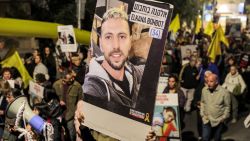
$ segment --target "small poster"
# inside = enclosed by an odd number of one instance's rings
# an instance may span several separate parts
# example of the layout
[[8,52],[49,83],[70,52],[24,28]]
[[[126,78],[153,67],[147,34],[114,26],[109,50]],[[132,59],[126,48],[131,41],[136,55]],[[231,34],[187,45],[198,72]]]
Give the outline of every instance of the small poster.
[[72,25],[69,25],[65,26],[59,26],[57,27],[58,35],[58,44],[61,48],[62,52],[76,52],[77,50],[77,46],[74,30]]
[[226,21],[226,28],[225,35],[230,35],[230,36],[235,38],[239,38],[241,37],[241,33],[242,23],[240,18],[227,18]]
[[180,141],[180,133],[181,128],[180,123],[180,119],[178,105],[178,94],[167,94],[163,93],[165,94],[157,94],[156,99],[154,115],[152,124],[152,128],[155,132],[157,137],[160,141]]
[[15,88],[15,80],[7,80],[11,88]]
[[29,94],[35,96],[42,98],[43,98],[44,87],[43,87],[40,85],[32,81],[30,81],[29,86]]
[[162,93],[167,86],[168,84],[168,77],[159,77],[159,79],[157,93]]
[[197,52],[198,53],[196,49],[198,47],[195,45],[184,45],[186,46],[181,46],[181,51],[182,65],[184,65],[188,63],[189,63],[190,58],[192,55],[197,56]]

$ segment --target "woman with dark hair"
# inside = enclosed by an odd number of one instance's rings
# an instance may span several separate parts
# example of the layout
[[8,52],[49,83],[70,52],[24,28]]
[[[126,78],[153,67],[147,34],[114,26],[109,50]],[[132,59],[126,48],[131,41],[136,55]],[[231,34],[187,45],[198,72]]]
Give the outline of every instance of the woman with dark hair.
[[43,57],[42,61],[43,59],[43,64],[48,68],[48,72],[50,77],[51,84],[52,83],[56,80],[56,71],[57,73],[56,64],[56,60],[50,47],[46,46],[44,49]]
[[184,108],[186,101],[186,99],[184,93],[180,88],[178,85],[178,80],[177,76],[173,75],[170,75],[168,78],[168,86],[164,89],[163,93],[170,94],[178,94],[178,99],[179,105],[180,115],[181,127],[184,128],[184,119],[185,113]]

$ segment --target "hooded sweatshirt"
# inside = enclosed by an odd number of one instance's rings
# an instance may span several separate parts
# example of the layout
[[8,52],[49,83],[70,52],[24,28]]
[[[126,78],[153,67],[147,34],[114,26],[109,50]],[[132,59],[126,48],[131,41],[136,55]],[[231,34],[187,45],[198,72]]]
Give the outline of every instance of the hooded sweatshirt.
[[88,96],[93,97],[97,97],[107,102],[112,102],[122,104],[122,105],[134,108],[136,105],[141,79],[143,73],[144,67],[143,65],[139,66],[135,66],[128,62],[125,63],[125,73],[124,77],[126,77],[129,83],[129,87],[131,96],[129,98],[124,92],[115,82],[111,81],[111,79],[109,75],[105,69],[101,66],[102,61],[105,60],[103,56],[97,58],[93,58],[90,62],[89,68],[89,72],[86,74],[84,83],[83,87],[84,95],[85,93],[85,98],[88,99]]

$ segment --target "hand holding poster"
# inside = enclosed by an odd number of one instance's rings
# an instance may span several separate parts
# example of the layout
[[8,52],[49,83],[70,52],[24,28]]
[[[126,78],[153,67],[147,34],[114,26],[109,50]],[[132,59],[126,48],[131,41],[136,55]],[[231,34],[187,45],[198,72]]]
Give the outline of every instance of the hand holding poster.
[[77,47],[75,35],[74,30],[72,25],[67,25],[69,26],[59,26],[57,27],[58,33],[58,43],[61,48],[62,52],[75,52],[77,51]]
[[89,71],[85,76],[85,81],[83,86],[84,96],[85,97],[82,109],[86,117],[84,124],[89,127],[120,140],[144,140],[150,129],[153,116],[154,106],[160,69],[163,52],[173,7],[172,5],[154,1],[135,0],[97,0],[96,13],[94,17],[91,39],[91,47],[93,48],[95,56],[91,60],[89,66]]

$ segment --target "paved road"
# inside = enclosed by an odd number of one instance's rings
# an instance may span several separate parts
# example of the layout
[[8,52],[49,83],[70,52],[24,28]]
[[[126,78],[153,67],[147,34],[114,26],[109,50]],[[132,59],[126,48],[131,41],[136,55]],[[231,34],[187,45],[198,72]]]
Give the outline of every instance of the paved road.
[[[245,112],[244,112],[239,115],[239,120],[234,124],[229,123],[228,122],[226,131],[223,134],[223,138],[222,136],[223,141],[250,141],[250,128],[248,129],[245,128],[243,123],[245,118],[250,112],[250,110],[249,110]],[[194,111],[189,114],[186,114],[184,121],[185,121],[185,127],[182,132],[183,136],[183,141],[194,141],[198,140],[198,135],[196,125],[196,111]],[[248,109],[250,109],[250,105],[247,105]]]

